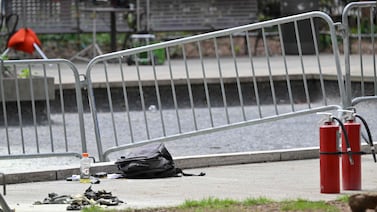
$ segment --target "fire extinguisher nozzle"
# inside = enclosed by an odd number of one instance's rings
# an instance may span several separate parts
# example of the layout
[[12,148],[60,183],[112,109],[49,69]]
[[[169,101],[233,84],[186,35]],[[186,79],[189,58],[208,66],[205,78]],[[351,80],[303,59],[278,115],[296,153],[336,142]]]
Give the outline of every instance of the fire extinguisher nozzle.
[[353,165],[354,165],[354,162],[351,156],[350,155],[349,160],[350,164]]
[[354,165],[354,161],[352,157],[352,153],[350,148],[347,148],[347,153],[349,157],[349,163],[352,165]]

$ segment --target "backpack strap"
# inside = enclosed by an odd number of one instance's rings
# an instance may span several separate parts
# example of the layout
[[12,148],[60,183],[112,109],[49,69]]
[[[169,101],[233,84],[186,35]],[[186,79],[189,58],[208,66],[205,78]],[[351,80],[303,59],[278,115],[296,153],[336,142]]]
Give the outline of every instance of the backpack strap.
[[191,174],[183,172],[183,170],[179,168],[176,168],[176,173],[178,174],[182,174],[182,176],[204,176],[207,174],[203,172],[201,172],[198,174],[193,174],[189,173]]

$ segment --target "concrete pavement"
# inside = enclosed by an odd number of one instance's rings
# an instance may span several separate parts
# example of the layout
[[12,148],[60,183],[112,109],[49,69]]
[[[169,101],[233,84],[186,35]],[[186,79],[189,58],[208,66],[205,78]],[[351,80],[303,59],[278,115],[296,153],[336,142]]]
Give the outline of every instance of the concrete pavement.
[[[188,167],[188,164],[200,166],[210,165],[211,161],[215,161],[232,164],[250,161],[254,158],[256,163],[207,167],[183,170],[189,173],[205,172],[207,176],[199,177],[185,177],[141,180],[129,179],[102,179],[100,184],[93,185],[93,190],[100,190],[105,189],[126,203],[112,208],[138,208],[176,206],[187,200],[199,200],[210,197],[242,200],[248,198],[266,197],[275,200],[294,199],[301,198],[311,200],[334,200],[343,195],[358,192],[377,191],[376,165],[373,161],[371,155],[362,155],[362,191],[343,191],[339,194],[320,194],[319,163],[319,158],[310,159],[281,161],[290,158],[302,159],[305,155],[309,158],[319,153],[316,149],[287,153],[276,151],[259,153],[206,156],[198,156],[190,158],[182,158],[175,161],[182,167]],[[54,180],[50,181],[15,184],[7,185],[7,194],[5,198],[9,205],[17,211],[65,211],[68,205],[64,204],[54,205],[32,205],[36,201],[42,201],[50,193],[55,192],[61,195],[75,195],[83,193],[91,184],[82,184],[77,181]],[[104,170],[109,171],[109,167],[105,168],[104,164],[97,164],[96,170]],[[260,162],[262,161],[273,161],[271,162]]]

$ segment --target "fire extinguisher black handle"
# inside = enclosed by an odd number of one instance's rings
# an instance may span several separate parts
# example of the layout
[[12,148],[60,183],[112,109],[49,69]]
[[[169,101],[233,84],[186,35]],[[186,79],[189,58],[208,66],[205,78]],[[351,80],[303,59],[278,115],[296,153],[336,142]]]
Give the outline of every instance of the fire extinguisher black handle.
[[349,157],[349,161],[352,166],[354,163],[352,156],[352,154],[350,144],[349,138],[346,130],[344,125],[343,124],[341,120],[336,117],[333,116],[332,119],[337,121],[342,130],[343,135],[344,133],[345,142],[347,146],[347,153]]
[[363,124],[365,128],[366,132],[368,136],[368,138],[369,141],[366,142],[370,145],[371,149],[371,151],[375,164],[377,161],[376,155],[373,142],[371,133],[368,125],[365,119],[361,116],[357,114],[355,114],[355,117],[359,118]]

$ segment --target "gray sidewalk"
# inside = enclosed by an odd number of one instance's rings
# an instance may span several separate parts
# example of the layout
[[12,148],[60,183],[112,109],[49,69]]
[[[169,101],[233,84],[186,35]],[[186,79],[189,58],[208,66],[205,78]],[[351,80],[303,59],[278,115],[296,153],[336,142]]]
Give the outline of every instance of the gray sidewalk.
[[[93,190],[105,189],[127,203],[112,208],[141,208],[178,205],[187,200],[199,200],[210,197],[219,198],[228,198],[240,200],[251,198],[266,197],[275,200],[294,199],[301,198],[311,200],[334,200],[343,195],[361,191],[343,191],[339,194],[320,194],[319,159],[308,159],[306,160],[298,160],[274,162],[268,162],[189,169],[184,170],[189,173],[205,172],[207,176],[199,177],[186,177],[142,180],[126,179],[102,179],[100,184],[92,185]],[[50,193],[55,192],[61,195],[71,195],[82,194],[91,184],[81,184],[77,181],[60,181],[51,181],[8,185],[5,198],[10,206],[18,211],[65,211],[68,205],[64,204],[56,205],[32,205],[36,201],[42,201]],[[371,155],[364,155],[362,159],[362,192],[377,191],[376,165],[373,161]],[[218,157],[213,159],[222,160]],[[206,158],[203,160],[211,160]]]

